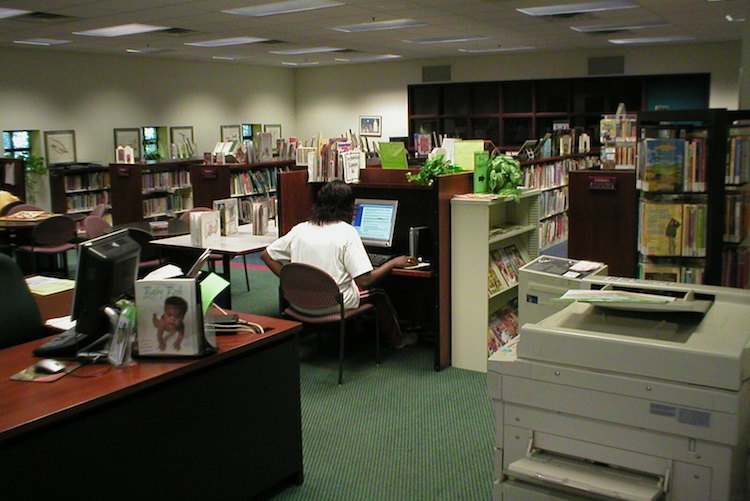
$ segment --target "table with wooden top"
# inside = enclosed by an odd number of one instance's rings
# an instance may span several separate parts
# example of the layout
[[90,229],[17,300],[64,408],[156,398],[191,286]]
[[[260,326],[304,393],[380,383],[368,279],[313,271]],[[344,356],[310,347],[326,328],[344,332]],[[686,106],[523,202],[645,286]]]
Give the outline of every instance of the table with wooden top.
[[[27,499],[50,499],[76,496],[115,499],[248,499],[288,481],[301,482],[303,476],[299,373],[296,333],[302,327],[296,322],[240,313],[240,317],[263,325],[266,333],[217,336],[219,352],[202,358],[140,359],[137,364],[121,368],[99,365],[84,366],[52,383],[12,381],[10,376],[40,360],[32,356],[32,350],[47,340],[43,339],[0,350],[0,469],[3,473],[3,491]],[[58,293],[56,299],[62,303],[66,293]],[[56,316],[42,307],[44,317]]]

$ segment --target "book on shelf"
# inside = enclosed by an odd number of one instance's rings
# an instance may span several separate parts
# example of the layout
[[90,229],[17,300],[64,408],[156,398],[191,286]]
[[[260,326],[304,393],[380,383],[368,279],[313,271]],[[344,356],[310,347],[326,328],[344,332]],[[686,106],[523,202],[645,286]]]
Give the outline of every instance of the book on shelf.
[[681,267],[677,265],[671,264],[645,263],[641,263],[639,266],[639,278],[649,280],[653,280],[673,282],[681,282]]
[[487,351],[488,357],[501,348],[509,343],[518,336],[518,306],[517,299],[513,299],[501,308],[490,315],[488,323],[487,342]]
[[488,295],[492,296],[504,290],[507,286],[504,281],[497,267],[492,258],[490,258],[488,268]]
[[656,191],[678,192],[683,190],[683,171],[685,163],[685,139],[645,139],[640,142],[639,161],[639,188],[644,191],[658,192]]
[[725,179],[725,184],[741,184],[750,181],[750,135],[737,134],[730,136],[729,141]]
[[705,257],[706,251],[707,204],[685,203],[683,207],[682,247],[681,256]]
[[725,214],[724,233],[723,238],[725,242],[734,243],[740,243],[746,236],[750,234],[750,192],[732,192],[725,195]]
[[427,133],[414,133],[414,142],[415,152],[418,157],[424,157],[429,155],[432,150],[432,138],[431,134]]
[[682,245],[683,208],[681,203],[664,203],[642,200],[640,204],[640,215],[641,219],[639,241],[639,249],[642,255],[661,256],[681,256]]

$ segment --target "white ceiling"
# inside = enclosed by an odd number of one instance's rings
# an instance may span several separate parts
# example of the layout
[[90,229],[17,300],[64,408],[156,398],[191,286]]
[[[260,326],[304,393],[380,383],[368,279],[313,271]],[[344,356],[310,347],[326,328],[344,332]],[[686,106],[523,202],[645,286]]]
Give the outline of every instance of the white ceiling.
[[[128,48],[157,48],[165,51],[155,54],[130,54],[133,58],[152,57],[210,61],[216,56],[242,58],[235,63],[271,66],[293,63],[348,64],[334,59],[369,55],[396,54],[406,59],[472,56],[457,49],[531,46],[538,50],[599,49],[615,47],[608,38],[650,37],[676,35],[693,37],[696,43],[741,40],[747,22],[729,22],[724,16],[745,17],[748,0],[635,0],[639,7],[566,17],[536,18],[517,12],[517,8],[556,5],[582,1],[526,0],[339,0],[347,5],[311,11],[263,17],[250,17],[225,14],[222,10],[269,3],[265,0],[0,0],[0,7],[67,16],[57,20],[41,20],[25,17],[0,19],[0,47],[32,48],[38,50],[125,55]],[[191,30],[188,34],[153,33],[107,38],[74,35],[75,32],[129,23],[142,23]],[[335,26],[411,17],[428,25],[420,27],[353,34],[331,30]],[[571,26],[605,25],[658,22],[668,25],[608,34],[587,34],[574,31]],[[183,45],[187,43],[240,36],[251,36],[281,41],[219,48],[206,48]],[[490,37],[481,41],[433,44],[406,43],[402,40],[456,35]],[[285,50],[329,45],[349,52],[287,56],[271,54],[269,50]],[[73,43],[52,47],[20,45],[13,42],[33,38],[69,39]]]

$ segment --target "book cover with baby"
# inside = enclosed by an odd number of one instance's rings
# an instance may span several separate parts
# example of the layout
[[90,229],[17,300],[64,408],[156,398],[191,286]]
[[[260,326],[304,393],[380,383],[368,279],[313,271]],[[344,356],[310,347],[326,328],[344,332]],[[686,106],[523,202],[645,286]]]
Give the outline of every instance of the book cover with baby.
[[137,280],[135,286],[137,338],[138,354],[156,356],[192,356],[199,355],[202,349],[203,325],[200,305],[197,300],[196,281],[191,278],[173,278],[161,280]]

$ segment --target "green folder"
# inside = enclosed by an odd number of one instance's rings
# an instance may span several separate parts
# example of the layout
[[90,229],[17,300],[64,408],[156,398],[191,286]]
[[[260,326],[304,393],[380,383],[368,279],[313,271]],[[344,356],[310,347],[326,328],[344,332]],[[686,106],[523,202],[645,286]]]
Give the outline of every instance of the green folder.
[[402,142],[380,142],[379,145],[381,164],[382,168],[387,169],[406,169],[408,165],[405,146]]
[[454,148],[454,156],[455,160],[454,163],[466,171],[474,170],[474,154],[484,150],[484,140],[460,140],[455,143]]
[[474,153],[474,183],[473,185],[474,193],[487,193],[490,191],[489,186],[488,172],[489,168],[489,152],[485,151],[479,151]]

